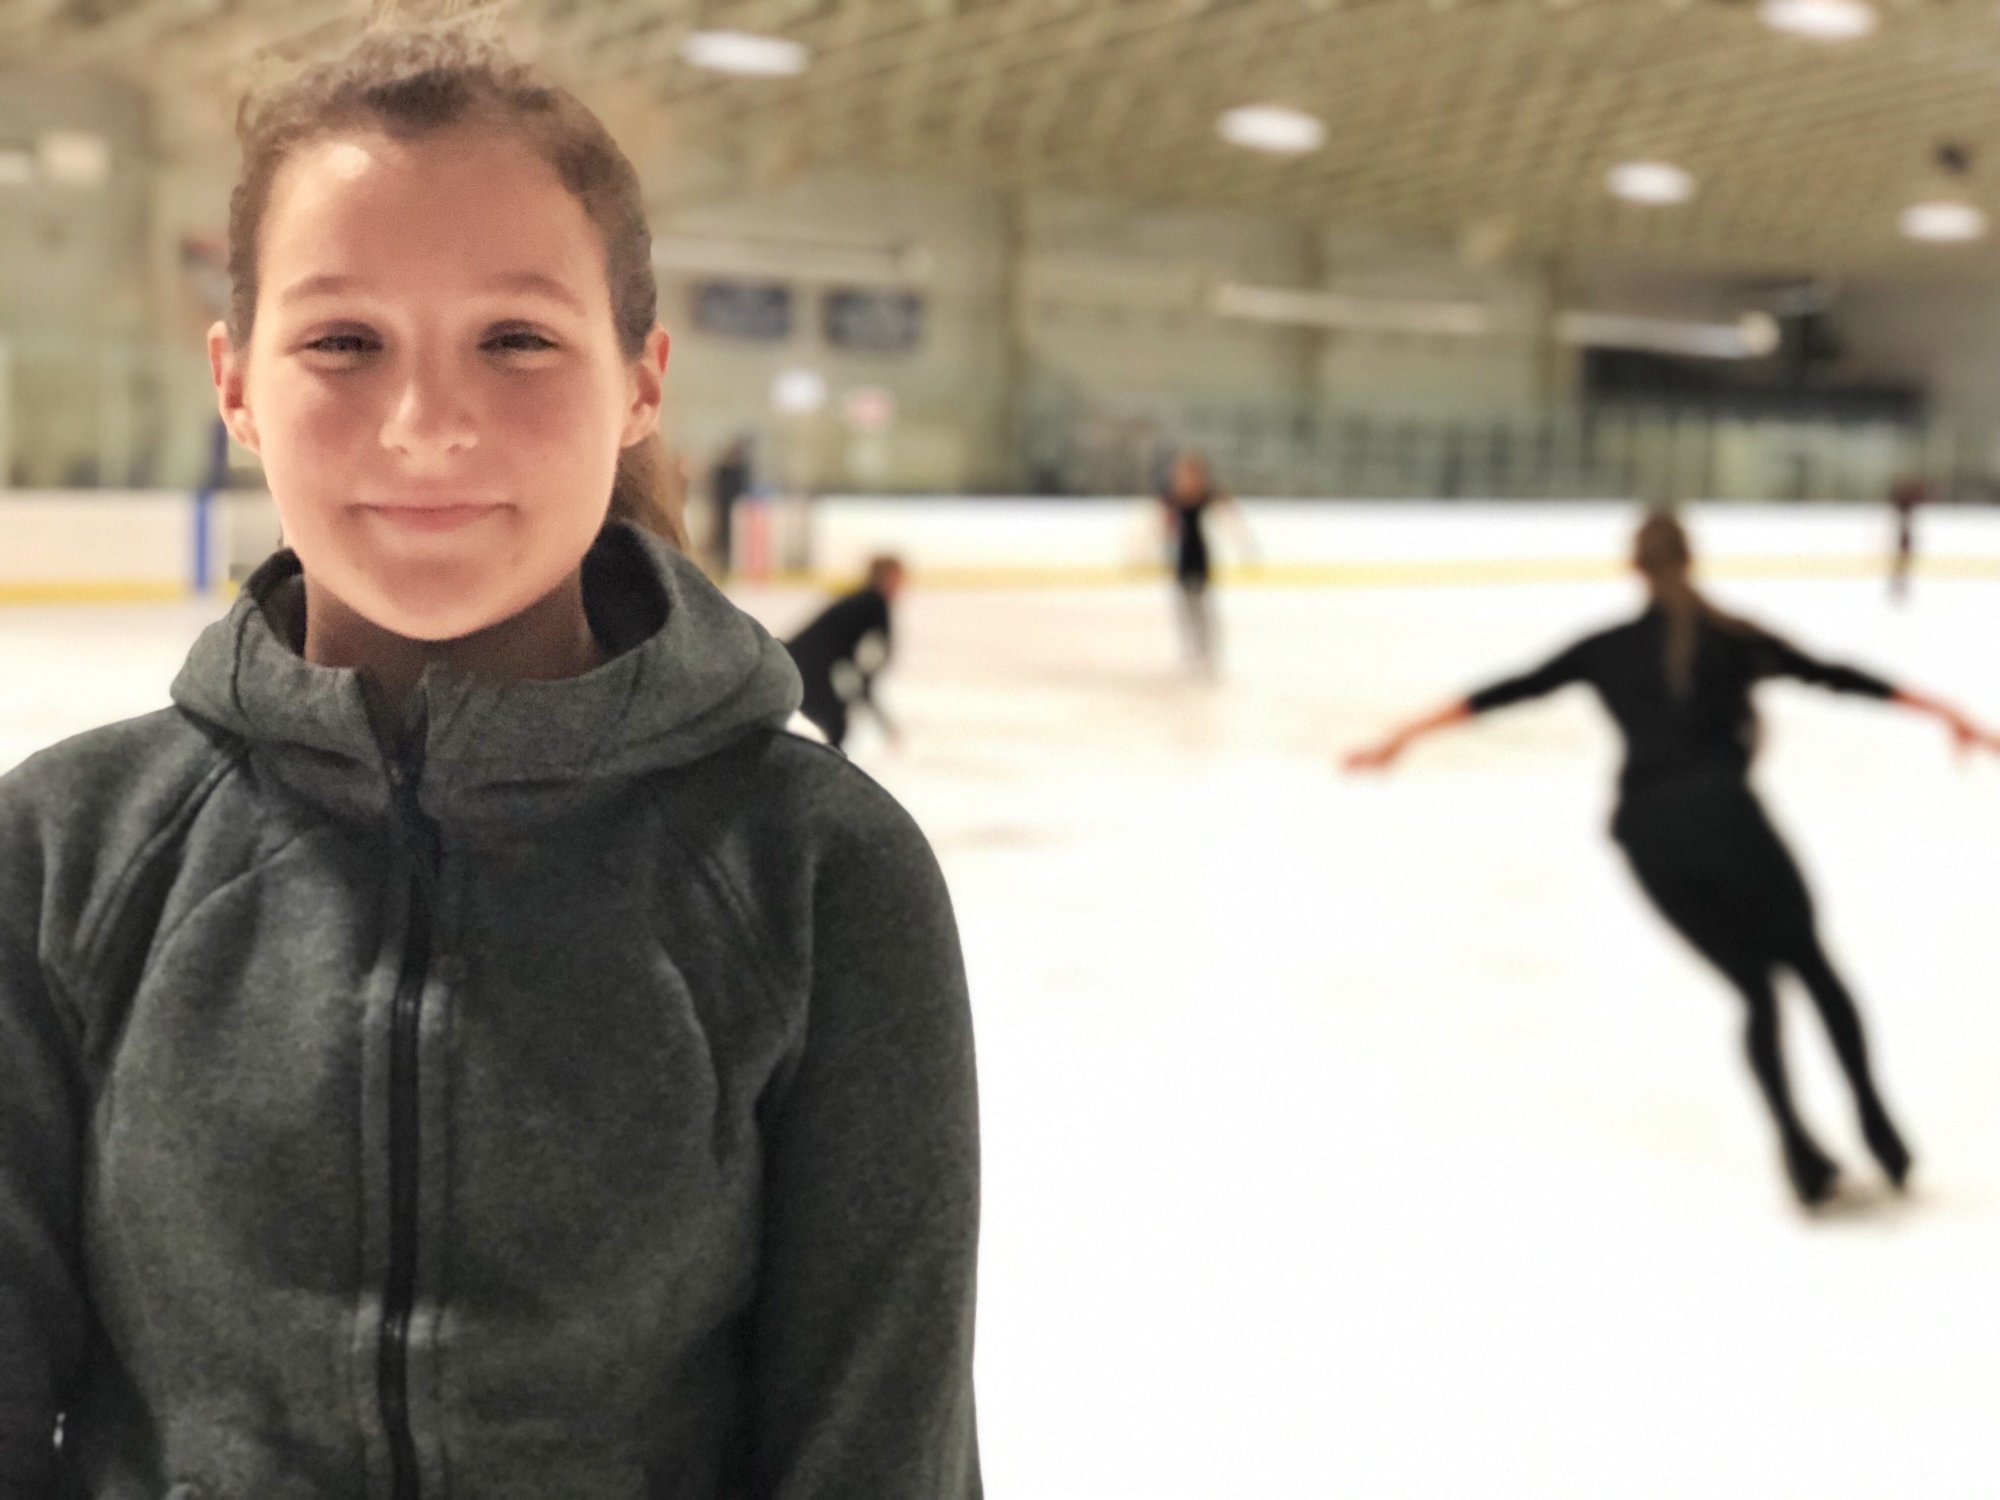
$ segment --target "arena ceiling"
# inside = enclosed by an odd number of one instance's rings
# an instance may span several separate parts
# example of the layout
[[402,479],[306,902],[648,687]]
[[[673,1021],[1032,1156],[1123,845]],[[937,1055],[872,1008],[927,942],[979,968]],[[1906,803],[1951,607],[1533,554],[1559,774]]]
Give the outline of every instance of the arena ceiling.
[[[2000,231],[2000,13],[1993,0],[1876,0],[1873,34],[1838,43],[1772,31],[1755,0],[517,0],[397,6],[353,0],[0,0],[0,63],[117,72],[156,90],[167,107],[223,113],[248,71],[334,46],[382,11],[498,28],[609,112],[622,133],[699,144],[765,183],[824,164],[858,165],[1029,189],[1081,190],[1153,202],[1222,205],[1459,244],[1471,257],[1594,256],[1732,276],[1981,274],[2000,268],[2000,239],[1939,246],[1905,238],[1898,215],[1913,202],[1941,197],[1985,208]],[[811,60],[793,77],[732,77],[693,67],[683,56],[690,35],[719,29],[800,42]],[[1250,103],[1289,106],[1324,122],[1324,144],[1291,157],[1254,152],[1219,138],[1218,116]],[[1623,202],[1606,190],[1607,172],[1628,161],[1664,161],[1692,175],[1693,198],[1670,207]],[[1945,175],[1933,163],[1941,143],[1965,148],[1970,169]]]

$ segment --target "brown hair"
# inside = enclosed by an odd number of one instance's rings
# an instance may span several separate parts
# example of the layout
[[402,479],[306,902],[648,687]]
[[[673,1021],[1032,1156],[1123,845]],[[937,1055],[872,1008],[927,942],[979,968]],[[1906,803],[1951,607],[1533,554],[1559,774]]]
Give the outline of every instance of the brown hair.
[[[616,334],[625,359],[638,360],[657,317],[657,289],[652,270],[650,237],[637,172],[595,115],[568,91],[546,80],[493,44],[458,30],[383,30],[368,33],[342,55],[317,65],[268,92],[244,99],[236,120],[243,167],[230,204],[228,333],[238,349],[248,348],[259,292],[259,237],[275,179],[286,162],[306,144],[358,129],[376,130],[405,141],[458,125],[485,126],[517,136],[549,163],[592,220],[603,241]],[[652,531],[685,548],[684,494],[658,432],[620,452],[609,515]]]
[[1750,633],[1751,626],[1715,608],[1694,586],[1691,578],[1692,550],[1684,526],[1671,510],[1650,511],[1635,535],[1633,561],[1668,620],[1666,675],[1671,692],[1682,698],[1692,691],[1694,660],[1703,621],[1733,633]]

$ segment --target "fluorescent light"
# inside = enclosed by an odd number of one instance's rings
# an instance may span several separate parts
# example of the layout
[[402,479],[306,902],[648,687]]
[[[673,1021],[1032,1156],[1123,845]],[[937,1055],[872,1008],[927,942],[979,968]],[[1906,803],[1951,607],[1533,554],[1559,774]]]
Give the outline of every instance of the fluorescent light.
[[810,55],[803,45],[786,39],[732,31],[704,31],[691,34],[682,44],[681,57],[691,65],[714,71],[747,76],[776,77],[796,75],[806,70]]
[[1612,194],[1631,202],[1655,205],[1683,204],[1693,197],[1695,189],[1694,177],[1682,168],[1659,161],[1637,161],[1620,164],[1608,174],[1607,184]]
[[1765,357],[1776,352],[1781,344],[1781,329],[1777,318],[1768,312],[1757,310],[1744,313],[1736,323],[1744,357],[1753,358]]
[[94,187],[103,183],[110,176],[111,155],[109,143],[100,135],[84,131],[52,130],[40,134],[38,145],[42,173],[50,182],[70,186]]
[[1759,12],[1764,24],[1775,30],[1820,41],[1842,41],[1859,39],[1875,32],[1879,18],[1873,6],[1864,0],[1763,0]]
[[1766,356],[1777,348],[1779,331],[1774,319],[1762,312],[1750,312],[1732,323],[1713,324],[1601,312],[1571,311],[1558,314],[1554,320],[1554,332],[1560,342],[1589,347],[1636,350],[1701,358],[1746,359]]
[[1315,116],[1281,106],[1258,105],[1239,107],[1225,112],[1218,121],[1218,131],[1226,141],[1247,148],[1282,154],[1302,154],[1319,149],[1326,139],[1326,126]]
[[1339,294],[1226,282],[1215,287],[1210,298],[1210,309],[1219,316],[1278,325],[1469,337],[1490,333],[1493,320],[1485,307],[1476,303],[1390,301],[1360,298]]
[[806,368],[792,368],[780,372],[773,382],[771,396],[773,407],[780,412],[792,415],[809,415],[823,409],[828,397],[828,385],[824,376],[817,371]]
[[1913,204],[1902,212],[1899,222],[1903,234],[1912,239],[1934,242],[1964,242],[1979,239],[1985,234],[1987,225],[1984,213],[1972,205],[1949,200]]

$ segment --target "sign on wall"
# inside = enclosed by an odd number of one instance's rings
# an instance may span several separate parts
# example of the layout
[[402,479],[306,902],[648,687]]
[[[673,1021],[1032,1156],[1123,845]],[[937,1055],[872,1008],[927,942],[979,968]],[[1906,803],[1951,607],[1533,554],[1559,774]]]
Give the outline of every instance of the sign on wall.
[[781,341],[789,338],[792,330],[793,298],[791,287],[778,283],[709,280],[694,283],[690,290],[692,323],[697,330],[721,338],[765,342]]
[[831,347],[866,353],[905,353],[914,350],[921,341],[924,304],[919,294],[900,290],[849,288],[827,291],[822,304],[824,338]]

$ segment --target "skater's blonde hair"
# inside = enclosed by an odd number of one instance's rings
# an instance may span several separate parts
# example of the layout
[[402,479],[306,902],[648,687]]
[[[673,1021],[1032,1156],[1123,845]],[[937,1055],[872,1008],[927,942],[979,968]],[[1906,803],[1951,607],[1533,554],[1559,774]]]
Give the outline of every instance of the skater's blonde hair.
[[[358,130],[375,130],[404,141],[466,125],[516,136],[549,163],[589,216],[603,241],[614,322],[622,355],[638,360],[657,318],[657,293],[642,194],[636,170],[596,116],[569,92],[545,79],[493,43],[456,31],[382,30],[367,34],[344,54],[242,102],[236,123],[243,165],[230,205],[228,267],[232,290],[225,324],[236,349],[248,350],[259,294],[259,239],[274,182],[285,163],[309,143]],[[611,517],[640,525],[685,548],[685,492],[657,431],[619,454],[610,505]]]
[[1668,620],[1666,675],[1670,690],[1678,697],[1685,697],[1692,691],[1695,658],[1703,621],[1732,633],[1749,634],[1753,627],[1715,608],[1692,582],[1693,552],[1685,528],[1673,510],[1658,509],[1648,513],[1635,535],[1633,561]]

